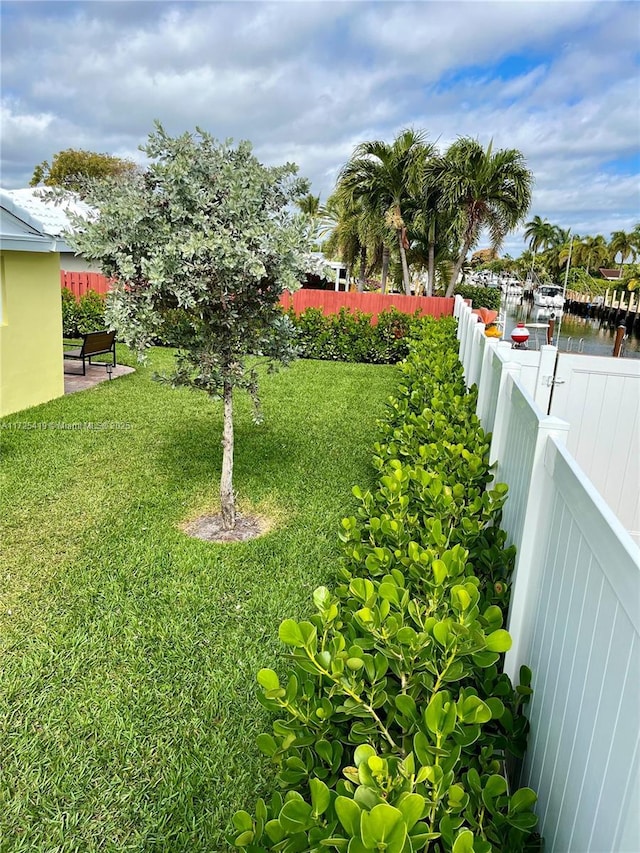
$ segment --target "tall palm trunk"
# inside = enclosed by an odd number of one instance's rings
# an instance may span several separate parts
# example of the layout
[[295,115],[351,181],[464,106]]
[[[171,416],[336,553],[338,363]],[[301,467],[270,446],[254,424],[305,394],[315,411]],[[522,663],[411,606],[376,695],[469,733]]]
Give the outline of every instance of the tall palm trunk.
[[384,295],[386,293],[386,289],[388,274],[390,259],[390,251],[386,243],[383,247],[382,261],[381,282],[381,290]]
[[363,292],[366,274],[366,267],[367,251],[365,246],[362,246],[360,250],[360,260],[359,275],[357,283],[357,288],[358,292]]
[[223,389],[224,414],[222,446],[223,450],[222,468],[220,488],[221,511],[224,529],[229,530],[235,527],[236,518],[232,476],[233,476],[234,435],[233,422],[233,388],[230,382],[225,382]]
[[428,248],[428,273],[427,296],[433,296],[435,288],[435,240],[430,240]]
[[398,241],[402,266],[403,278],[403,282],[406,296],[411,294],[409,271],[403,240],[403,229],[398,227],[397,231]]
[[458,258],[455,264],[449,284],[446,292],[446,296],[449,297],[453,296],[458,277],[471,246],[472,238],[467,238],[464,243]]

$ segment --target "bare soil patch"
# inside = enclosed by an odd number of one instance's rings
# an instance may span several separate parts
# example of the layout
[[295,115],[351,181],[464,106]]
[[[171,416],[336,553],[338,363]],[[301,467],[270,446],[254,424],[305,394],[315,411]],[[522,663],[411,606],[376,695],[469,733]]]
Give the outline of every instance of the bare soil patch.
[[215,515],[203,515],[183,525],[182,529],[189,536],[206,541],[218,543],[229,543],[246,541],[256,538],[268,532],[273,526],[269,519],[263,516],[237,514],[235,527],[230,530],[224,530],[222,517],[219,513]]

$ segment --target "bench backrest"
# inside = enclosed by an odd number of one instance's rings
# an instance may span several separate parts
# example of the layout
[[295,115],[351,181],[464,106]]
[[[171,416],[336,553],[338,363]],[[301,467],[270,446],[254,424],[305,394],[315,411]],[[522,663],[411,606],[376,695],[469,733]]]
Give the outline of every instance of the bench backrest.
[[83,336],[83,342],[81,350],[82,354],[86,356],[110,351],[113,347],[115,336],[115,331],[104,331],[89,332]]

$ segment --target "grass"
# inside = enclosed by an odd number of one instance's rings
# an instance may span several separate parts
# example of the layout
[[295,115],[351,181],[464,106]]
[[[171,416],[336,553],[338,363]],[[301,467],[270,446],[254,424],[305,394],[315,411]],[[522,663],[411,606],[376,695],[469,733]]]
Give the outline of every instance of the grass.
[[[395,382],[393,367],[304,361],[262,381],[265,423],[253,426],[247,398],[237,396],[235,486],[240,496],[277,521],[272,533],[252,542],[220,546],[188,538],[179,529],[183,520],[215,507],[221,457],[221,406],[196,393],[153,383],[150,368],[7,418],[3,425],[3,567],[0,626],[2,668],[0,698],[0,851],[218,851],[226,849],[224,834],[235,809],[253,805],[257,795],[267,789],[268,770],[255,745],[255,735],[268,727],[266,713],[256,701],[255,674],[262,665],[286,671],[276,631],[280,620],[309,613],[312,588],[331,579],[341,553],[336,536],[339,519],[352,507],[351,484],[370,481],[369,461],[376,421]],[[25,423],[82,424],[78,429],[24,428]],[[153,356],[156,370],[169,364],[170,353],[158,349]],[[85,424],[112,424],[111,428],[88,429]]]

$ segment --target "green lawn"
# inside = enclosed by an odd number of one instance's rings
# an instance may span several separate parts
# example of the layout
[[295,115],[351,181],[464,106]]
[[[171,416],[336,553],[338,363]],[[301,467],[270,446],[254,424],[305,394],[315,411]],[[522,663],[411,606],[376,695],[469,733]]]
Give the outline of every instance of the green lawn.
[[[221,406],[202,395],[153,383],[150,369],[6,418],[0,436],[3,451],[0,646],[2,672],[0,690],[0,851],[222,851],[227,824],[235,809],[250,806],[265,787],[265,764],[255,746],[255,735],[267,727],[265,713],[255,699],[255,673],[262,665],[284,669],[276,628],[282,618],[309,613],[312,588],[331,579],[341,552],[336,538],[339,519],[353,507],[350,487],[372,480],[369,462],[376,422],[394,385],[395,371],[391,367],[300,361],[287,371],[263,378],[264,424],[252,425],[248,399],[237,396],[235,486],[240,496],[277,519],[276,529],[251,543],[220,546],[189,539],[178,528],[183,520],[215,506],[221,457]],[[26,423],[129,424],[127,429],[9,429],[8,424]],[[171,360],[168,351],[157,350],[152,365],[159,370]]]

